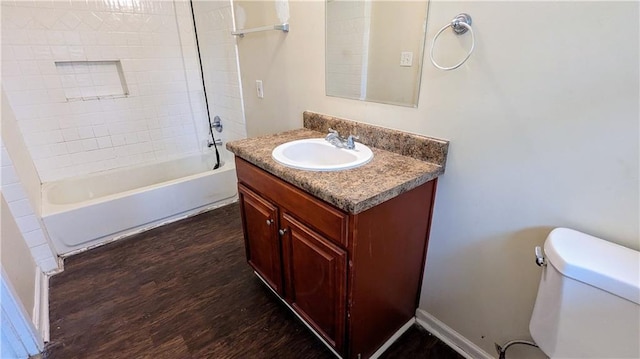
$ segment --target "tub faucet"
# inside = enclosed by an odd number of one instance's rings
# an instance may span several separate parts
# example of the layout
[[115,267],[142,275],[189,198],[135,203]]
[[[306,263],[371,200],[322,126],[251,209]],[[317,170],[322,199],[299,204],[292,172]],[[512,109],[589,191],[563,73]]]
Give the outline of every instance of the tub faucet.
[[[215,145],[220,146],[222,146],[223,143],[221,139],[216,139],[215,141]],[[214,142],[210,140],[208,140],[207,143],[207,147],[209,148],[214,146]]]
[[360,138],[358,136],[354,136],[350,134],[346,139],[340,136],[336,130],[329,128],[328,130],[329,132],[325,138],[326,141],[339,148],[354,149],[355,147],[355,140]]

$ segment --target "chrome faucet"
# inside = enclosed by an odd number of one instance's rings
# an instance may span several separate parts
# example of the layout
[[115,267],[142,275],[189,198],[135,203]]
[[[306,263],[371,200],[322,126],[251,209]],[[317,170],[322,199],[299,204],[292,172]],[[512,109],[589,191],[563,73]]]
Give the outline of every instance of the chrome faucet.
[[329,128],[328,130],[329,132],[325,138],[326,141],[339,148],[355,149],[355,140],[360,138],[357,136],[349,135],[346,139],[340,136],[336,130]]
[[349,149],[355,149],[355,140],[359,139],[359,136],[354,136],[350,134],[347,139],[346,148]]

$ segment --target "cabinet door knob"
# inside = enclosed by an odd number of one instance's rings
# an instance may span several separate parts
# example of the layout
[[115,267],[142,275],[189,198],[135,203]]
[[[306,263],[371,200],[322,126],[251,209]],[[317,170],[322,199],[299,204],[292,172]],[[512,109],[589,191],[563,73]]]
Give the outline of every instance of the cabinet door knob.
[[279,233],[282,237],[287,231],[286,227],[285,229],[281,229],[280,228]]
[[267,219],[266,222],[267,225],[271,225],[274,221],[273,219]]

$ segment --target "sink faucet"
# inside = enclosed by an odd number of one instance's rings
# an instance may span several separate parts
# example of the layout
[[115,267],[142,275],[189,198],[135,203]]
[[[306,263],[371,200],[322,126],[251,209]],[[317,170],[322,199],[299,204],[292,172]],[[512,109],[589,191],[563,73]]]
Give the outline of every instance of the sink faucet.
[[349,135],[346,139],[340,136],[336,130],[329,128],[329,132],[325,138],[326,141],[339,148],[354,149],[355,147],[355,140],[360,138],[357,136]]

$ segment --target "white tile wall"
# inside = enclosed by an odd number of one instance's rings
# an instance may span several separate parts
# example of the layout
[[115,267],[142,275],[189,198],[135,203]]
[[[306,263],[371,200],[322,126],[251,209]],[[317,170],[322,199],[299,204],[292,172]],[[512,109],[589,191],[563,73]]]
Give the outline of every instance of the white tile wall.
[[17,176],[13,163],[8,154],[4,145],[0,143],[0,151],[2,151],[0,172],[1,176],[0,190],[8,205],[11,213],[29,248],[36,264],[45,272],[53,271],[58,269],[56,257],[44,232],[44,226],[38,217],[30,204],[25,191]]
[[[88,1],[2,1],[2,85],[14,110],[21,130],[40,176],[44,182],[145,162],[150,162],[183,156],[201,150],[208,130],[188,2],[184,1]],[[225,123],[225,140],[246,137],[241,102],[234,38],[229,34],[232,29],[230,1],[197,2],[201,44],[210,48],[204,58],[212,115],[220,115]],[[55,61],[111,61],[120,60],[130,97],[68,102],[64,92],[65,77],[56,71]]]
[[369,30],[370,12],[370,3],[362,1],[332,1],[327,3],[327,42],[331,43],[332,51],[327,52],[327,93],[352,98],[364,98],[367,90],[363,88],[362,79],[366,79],[366,62],[368,45],[363,39]]
[[[220,116],[223,122],[224,130],[222,134],[215,133],[216,137],[228,141],[245,138],[247,137],[240,81],[240,75],[238,67],[236,38],[229,33],[234,30],[231,1],[195,1],[194,6],[196,21],[205,76],[205,83],[207,90],[210,111],[212,118],[216,115]],[[203,113],[198,133],[208,134],[208,124],[206,120],[206,113]]]
[[96,100],[108,97],[123,97],[128,94],[128,89],[121,65],[119,61],[66,61],[62,62],[55,62],[56,68],[58,72],[58,76],[47,76],[50,80],[48,84],[45,80],[45,87],[50,88],[57,89],[62,86],[67,101],[80,100]]

